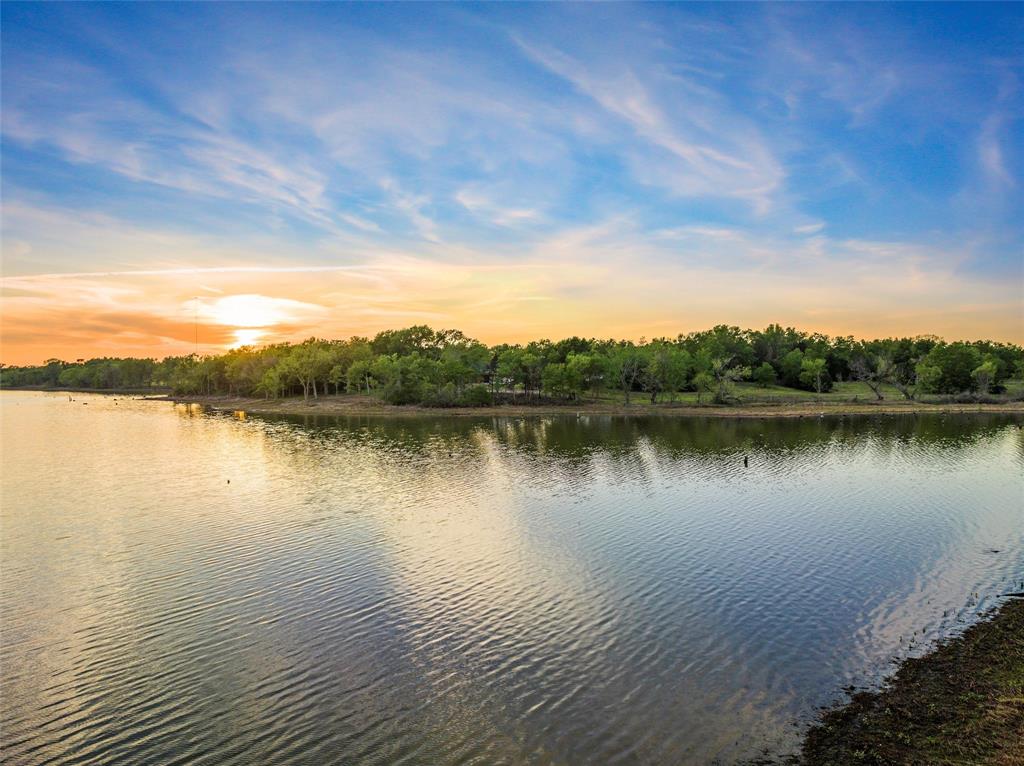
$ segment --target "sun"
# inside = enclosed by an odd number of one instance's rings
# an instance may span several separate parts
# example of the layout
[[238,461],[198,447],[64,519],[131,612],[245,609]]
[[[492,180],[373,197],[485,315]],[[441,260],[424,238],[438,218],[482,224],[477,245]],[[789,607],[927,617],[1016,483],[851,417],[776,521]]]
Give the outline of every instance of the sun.
[[244,328],[269,327],[280,323],[290,318],[286,307],[291,301],[254,294],[244,294],[223,297],[213,302],[206,313],[208,317],[218,324]]
[[230,345],[230,348],[238,348],[244,346],[248,346],[257,345],[266,334],[264,330],[253,328],[241,328],[234,331],[235,342]]
[[196,312],[196,319],[202,318],[204,324],[213,325],[231,329],[235,340],[227,346],[233,348],[265,342],[277,332],[310,324],[327,311],[326,307],[287,298],[272,297],[258,294],[239,294],[223,296],[213,300],[201,301],[197,298],[191,308]]

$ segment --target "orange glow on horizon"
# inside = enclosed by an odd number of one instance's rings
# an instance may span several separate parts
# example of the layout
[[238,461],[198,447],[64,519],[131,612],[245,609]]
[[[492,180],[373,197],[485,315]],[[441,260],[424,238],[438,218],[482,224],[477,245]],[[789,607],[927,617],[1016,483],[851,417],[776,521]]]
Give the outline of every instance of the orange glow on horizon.
[[[934,334],[949,340],[982,338],[1019,343],[1024,340],[1018,305],[1011,294],[985,305],[952,304],[943,310],[905,300],[902,310],[880,307],[888,297],[861,291],[854,303],[844,291],[816,291],[814,300],[800,303],[800,283],[734,287],[727,301],[713,296],[729,287],[711,277],[687,280],[671,292],[638,279],[616,280],[601,290],[577,285],[578,295],[566,294],[547,283],[549,275],[527,280],[522,274],[467,274],[458,279],[440,273],[417,289],[402,279],[367,290],[347,279],[289,275],[268,281],[247,277],[246,292],[202,299],[197,313],[193,286],[162,279],[55,280],[17,288],[34,294],[5,299],[1,332],[4,364],[35,364],[52,357],[68,360],[107,356],[160,357],[193,353],[216,354],[238,346],[300,341],[311,336],[323,338],[371,337],[380,331],[424,323],[435,328],[456,328],[488,344],[574,336],[632,339],[670,337],[724,323],[758,329],[774,322],[806,331],[859,337]],[[302,299],[280,297],[285,291]]]
[[35,364],[52,357],[68,360],[107,356],[163,357],[170,355],[221,353],[233,347],[320,338],[371,337],[380,331],[418,324],[457,329],[488,344],[574,336],[632,339],[670,337],[723,323],[759,329],[773,322],[807,331],[864,338],[933,334],[951,340],[987,339],[1018,343],[1024,341],[1020,287],[1012,280],[993,281],[937,270],[922,270],[913,257],[879,256],[885,263],[871,263],[868,256],[835,265],[807,260],[801,268],[745,274],[679,263],[668,265],[638,262],[630,269],[617,262],[618,252],[599,259],[591,249],[567,248],[522,261],[455,263],[405,257],[381,257],[359,267],[236,268],[11,276],[0,279],[4,292],[0,357],[5,364]]

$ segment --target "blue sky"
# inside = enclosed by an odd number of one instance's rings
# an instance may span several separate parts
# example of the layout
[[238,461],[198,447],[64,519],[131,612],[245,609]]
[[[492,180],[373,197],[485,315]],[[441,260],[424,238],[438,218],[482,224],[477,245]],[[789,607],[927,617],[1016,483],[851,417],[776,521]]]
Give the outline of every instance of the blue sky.
[[571,333],[636,337],[676,333],[718,322],[759,325],[777,321],[844,334],[920,333],[1021,340],[1024,144],[1021,137],[1024,16],[1018,4],[810,5],[3,4],[3,147],[5,346],[27,355],[47,337],[57,346],[161,351],[177,349],[193,334],[185,318],[198,291],[211,345],[225,342],[231,322],[213,309],[232,295],[260,296],[277,320],[263,338],[360,333],[417,322],[459,327],[492,342]]

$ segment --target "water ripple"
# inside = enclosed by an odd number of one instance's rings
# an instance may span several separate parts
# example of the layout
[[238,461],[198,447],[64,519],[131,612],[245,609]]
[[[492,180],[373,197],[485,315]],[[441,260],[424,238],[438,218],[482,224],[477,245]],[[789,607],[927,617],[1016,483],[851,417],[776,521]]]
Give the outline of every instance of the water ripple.
[[3,565],[0,722],[5,762],[21,764],[274,764],[723,763],[796,744],[801,725],[849,684],[877,684],[900,658],[922,653],[934,640],[956,633],[1024,581],[1024,438],[1008,417],[814,418],[792,421],[586,418],[374,419],[241,419],[152,403],[91,397],[89,408],[69,408],[59,396],[3,393]]

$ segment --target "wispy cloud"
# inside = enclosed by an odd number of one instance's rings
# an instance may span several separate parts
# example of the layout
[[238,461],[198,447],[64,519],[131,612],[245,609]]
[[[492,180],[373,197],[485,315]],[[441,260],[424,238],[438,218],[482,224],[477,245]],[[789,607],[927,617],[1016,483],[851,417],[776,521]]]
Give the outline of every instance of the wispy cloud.
[[[137,348],[154,332],[162,349],[195,341],[180,307],[200,293],[209,303],[247,294],[323,307],[273,324],[260,339],[370,331],[415,320],[460,325],[492,341],[558,333],[651,334],[643,325],[688,329],[706,322],[816,321],[824,328],[854,332],[891,319],[893,329],[1009,337],[1018,332],[1012,276],[1019,274],[1024,228],[1019,185],[1022,170],[1020,62],[1003,8],[845,6],[823,10],[814,6],[417,6],[403,20],[372,6],[201,6],[184,13],[172,6],[53,6],[42,24],[37,6],[3,8],[3,268],[5,353],[31,353],[27,337],[65,337],[68,348],[102,343],[101,328]],[[207,316],[211,340],[235,337]],[[972,38],[955,34],[961,15],[974,26]],[[174,50],[157,30],[176,29]]]
[[821,231],[825,228],[825,222],[817,222],[799,225],[794,227],[793,231],[798,234],[815,234]]
[[495,202],[485,193],[478,188],[466,187],[458,191],[455,195],[455,200],[473,214],[498,226],[521,226],[540,219],[541,215],[538,210],[524,207],[517,208],[503,206]]
[[[633,150],[633,164],[642,181],[665,186],[678,194],[689,196],[733,196],[750,200],[760,212],[768,206],[771,194],[780,184],[783,172],[753,127],[738,113],[722,105],[716,94],[703,92],[698,99],[686,88],[679,87],[683,75],[677,74],[670,78],[658,70],[655,62],[646,62],[643,80],[626,63],[602,62],[596,67],[586,65],[557,49],[533,44],[517,36],[515,41],[529,57],[547,69],[565,79],[609,113],[629,125],[641,140],[662,151],[655,155]],[[653,81],[673,86],[667,102],[674,104],[671,117],[645,83]]]

